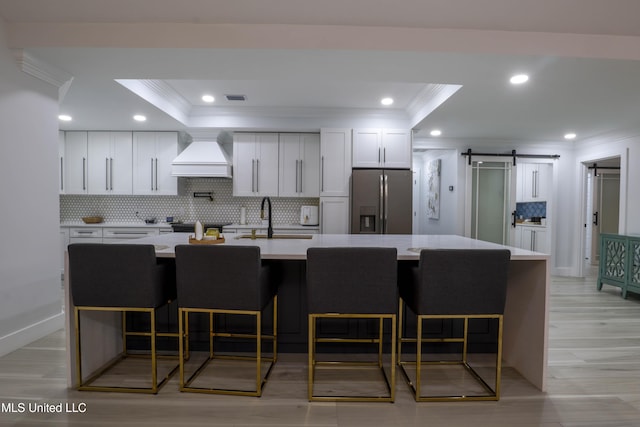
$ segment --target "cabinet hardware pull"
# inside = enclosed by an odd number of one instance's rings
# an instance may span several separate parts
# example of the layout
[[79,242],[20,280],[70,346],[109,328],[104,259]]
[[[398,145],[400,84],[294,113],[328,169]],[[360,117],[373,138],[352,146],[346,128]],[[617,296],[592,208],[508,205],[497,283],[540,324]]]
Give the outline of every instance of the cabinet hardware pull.
[[107,158],[105,158],[105,188],[108,192],[109,188],[109,159]]
[[252,192],[255,192],[255,159],[252,159]]
[[324,156],[321,156],[321,192],[324,192]]
[[83,171],[83,179],[82,177],[83,185],[83,190],[86,190],[86,159],[87,158],[83,157],[83,167],[82,165]]
[[150,181],[151,185],[151,191],[153,191],[154,187],[154,182],[153,184],[154,179],[154,175],[153,170],[154,169],[153,164],[153,158],[151,158],[151,169],[150,167],[151,173]]
[[155,189],[157,192],[158,188],[158,160],[159,159],[155,158]]
[[374,232],[379,233],[383,233],[384,213],[384,176],[382,173],[379,178],[380,178],[379,187],[379,204],[378,202],[379,210],[379,218],[380,220],[379,227],[374,227]]
[[260,192],[259,181],[260,174],[259,170],[259,159],[256,159],[256,172],[257,170],[256,177],[256,189],[258,193]]
[[64,167],[63,158],[61,155],[60,160],[60,190],[63,191],[64,191]]
[[113,190],[113,158],[110,158],[110,189]]
[[296,169],[295,186],[296,184],[295,192],[298,193],[299,191],[299,160],[296,160]]
[[301,158],[300,163],[300,193],[303,193],[303,161]]

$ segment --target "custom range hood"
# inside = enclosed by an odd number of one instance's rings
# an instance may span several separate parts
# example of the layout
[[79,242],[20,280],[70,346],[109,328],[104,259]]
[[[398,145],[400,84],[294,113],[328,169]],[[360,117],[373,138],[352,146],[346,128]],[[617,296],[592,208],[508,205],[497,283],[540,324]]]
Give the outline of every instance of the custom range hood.
[[172,161],[172,175],[180,177],[211,177],[232,178],[232,163],[227,154],[217,141],[193,141]]

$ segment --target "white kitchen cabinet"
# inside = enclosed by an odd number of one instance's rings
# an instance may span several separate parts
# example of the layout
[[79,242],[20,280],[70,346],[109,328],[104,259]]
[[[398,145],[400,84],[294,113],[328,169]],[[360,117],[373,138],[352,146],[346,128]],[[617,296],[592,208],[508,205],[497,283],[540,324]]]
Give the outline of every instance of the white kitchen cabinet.
[[132,153],[132,132],[93,132],[89,131],[88,136],[88,193],[93,194],[107,194],[128,195],[132,194],[133,172]]
[[350,191],[350,181],[352,165],[352,137],[350,129],[332,129],[327,128],[321,129],[320,140],[320,197],[349,197]]
[[58,147],[59,151],[59,178],[58,176],[59,192],[60,194],[64,194],[65,190],[64,181],[64,170],[65,164],[64,166],[65,154],[65,131],[59,131]]
[[549,253],[548,235],[546,227],[538,226],[534,226],[516,225],[516,247],[537,252],[545,253]]
[[355,168],[388,168],[407,169],[411,167],[412,156],[411,147],[411,135],[410,131],[401,129],[353,129],[353,159],[352,166]]
[[547,201],[551,192],[551,183],[552,165],[545,163],[521,163],[517,165],[517,192],[516,197],[518,202],[526,202]]
[[133,132],[133,194],[140,195],[178,195],[178,189],[177,178],[171,175],[171,164],[178,153],[178,136],[176,132]]
[[279,136],[279,184],[278,196],[283,197],[319,197],[320,189],[320,175],[319,171],[320,163],[320,138],[319,134],[295,133],[281,133]]
[[349,224],[350,220],[349,213],[350,206],[349,197],[320,197],[320,232],[323,234],[349,234]]
[[279,145],[277,133],[238,133],[234,135],[233,150],[233,196],[276,196],[278,192],[278,177]]
[[88,169],[88,155],[87,132],[83,131],[67,131],[65,135],[64,160],[64,171],[63,178],[65,190],[65,194],[88,194],[88,179],[87,175]]

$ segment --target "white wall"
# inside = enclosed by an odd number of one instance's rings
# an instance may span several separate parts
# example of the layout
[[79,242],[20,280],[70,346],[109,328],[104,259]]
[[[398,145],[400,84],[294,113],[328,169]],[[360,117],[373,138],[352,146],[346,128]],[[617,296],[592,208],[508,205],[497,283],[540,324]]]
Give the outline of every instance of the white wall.
[[[429,150],[421,154],[414,154],[414,170],[420,171],[419,176],[415,177],[419,180],[418,191],[417,205],[416,232],[420,234],[464,234],[464,209],[460,207],[459,197],[461,193],[464,198],[464,191],[460,192],[458,177],[460,155],[457,150]],[[427,180],[426,173],[428,161],[441,159],[440,194],[440,219],[431,219],[426,217],[427,207]],[[453,185],[453,191],[448,190]]]
[[61,285],[59,267],[59,216],[57,182],[58,93],[56,88],[23,73],[7,48],[4,36],[4,24],[0,21],[0,141],[3,159],[0,169],[0,223],[2,227],[2,237],[0,241],[0,356],[62,327],[61,302]]

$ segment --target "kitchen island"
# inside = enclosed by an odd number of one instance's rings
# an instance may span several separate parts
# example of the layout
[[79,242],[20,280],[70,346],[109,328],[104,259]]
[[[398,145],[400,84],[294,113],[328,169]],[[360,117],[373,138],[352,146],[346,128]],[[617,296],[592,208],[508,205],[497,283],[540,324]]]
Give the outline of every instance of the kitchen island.
[[[547,365],[549,276],[548,255],[511,247],[505,247],[512,251],[504,319],[503,350],[504,364],[513,368],[536,387],[544,392]],[[272,260],[282,267],[284,286],[295,287],[298,291],[298,299],[280,299],[279,311],[295,310],[295,316],[289,317],[304,323],[306,316],[304,305],[304,264],[307,249],[311,247],[396,247],[400,266],[404,263],[415,265],[421,248],[467,249],[487,249],[506,248],[500,245],[453,235],[335,235],[319,234],[290,239],[252,239],[229,235],[224,245],[259,246],[263,260]],[[97,313],[82,323],[83,338],[90,340],[84,347],[93,351],[83,353],[83,364],[88,372],[99,367],[119,352],[121,348],[118,314]],[[188,244],[189,233],[171,233],[164,235],[149,237],[128,241],[133,244],[154,244],[158,258],[175,258],[174,248],[178,244]],[[65,274],[65,285],[68,370],[68,383],[71,388],[75,383],[75,354],[73,306],[69,292],[68,274]],[[287,327],[303,331],[306,325],[288,321]]]

